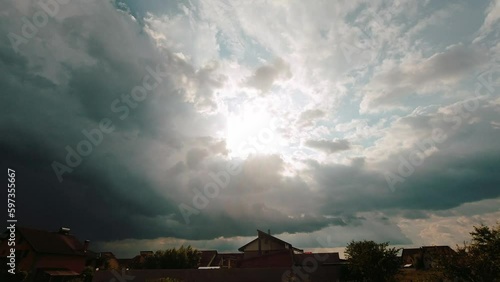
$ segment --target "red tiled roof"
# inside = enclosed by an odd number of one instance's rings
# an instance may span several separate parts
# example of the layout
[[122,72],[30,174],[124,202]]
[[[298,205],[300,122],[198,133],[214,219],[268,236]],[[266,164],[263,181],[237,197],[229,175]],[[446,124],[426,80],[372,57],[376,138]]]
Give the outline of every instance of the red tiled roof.
[[18,227],[17,230],[21,235],[33,248],[36,252],[43,253],[61,254],[68,255],[86,255],[83,251],[83,245],[77,238],[72,235],[68,234],[63,234],[56,232],[52,232],[21,227]]

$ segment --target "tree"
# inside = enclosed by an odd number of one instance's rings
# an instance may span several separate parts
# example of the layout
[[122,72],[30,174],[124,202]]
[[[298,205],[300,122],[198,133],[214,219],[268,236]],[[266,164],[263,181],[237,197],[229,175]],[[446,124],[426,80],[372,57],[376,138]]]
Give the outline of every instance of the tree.
[[178,249],[174,249],[160,250],[156,251],[153,255],[146,257],[143,268],[148,269],[180,269],[197,268],[200,258],[200,252],[190,246],[186,247],[182,246]]
[[464,246],[457,246],[456,253],[441,256],[439,262],[446,276],[451,279],[458,278],[473,282],[496,281],[500,281],[500,223],[495,227],[490,227],[483,225],[473,227],[474,231],[470,232],[472,239],[470,243],[464,242]]
[[368,241],[351,241],[346,248],[345,253],[348,264],[347,270],[349,279],[363,280],[368,281],[390,281],[399,270],[400,264],[400,260],[397,255],[399,249],[393,248],[388,248],[389,243],[377,243],[373,241]]

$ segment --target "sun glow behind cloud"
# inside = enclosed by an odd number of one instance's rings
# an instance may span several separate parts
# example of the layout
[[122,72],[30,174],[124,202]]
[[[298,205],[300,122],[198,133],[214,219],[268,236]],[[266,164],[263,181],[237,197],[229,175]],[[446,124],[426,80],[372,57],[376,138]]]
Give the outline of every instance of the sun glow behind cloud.
[[[8,42],[0,47],[0,83],[7,87],[0,103],[4,132],[1,149],[7,163],[25,168],[26,189],[22,190],[26,213],[25,224],[37,224],[41,213],[56,222],[73,222],[75,227],[94,235],[95,240],[169,237],[208,240],[222,236],[251,236],[257,227],[290,233],[290,241],[298,240],[297,233],[309,238],[318,230],[332,227],[337,246],[347,244],[354,234],[393,243],[413,241],[424,226],[438,221],[431,215],[443,210],[442,218],[451,218],[446,212],[465,203],[479,203],[472,209],[491,208],[476,214],[464,208],[453,216],[471,218],[466,227],[499,211],[497,202],[479,200],[499,198],[500,178],[490,168],[498,166],[499,152],[498,82],[482,92],[494,88],[489,101],[480,101],[473,112],[461,102],[472,99],[478,80],[475,76],[494,64],[500,53],[497,1],[347,1],[181,1],[125,1],[137,21],[131,19],[127,9],[118,11],[111,1],[61,4],[60,13],[15,53]],[[83,156],[81,165],[64,174],[64,183],[58,183],[50,166],[53,161],[65,162],[67,146],[75,147],[83,138],[82,130],[92,130],[97,120],[110,117],[116,130],[106,135],[90,156]],[[179,211],[179,203],[192,204],[194,186],[201,189],[234,158],[246,168],[232,178],[230,184],[186,225]],[[131,113],[123,120],[110,109],[111,100],[125,105],[122,96],[130,93],[158,63],[163,81],[139,104],[128,107]],[[35,1],[5,1],[5,20],[0,27],[2,34],[22,31],[23,18],[41,10]],[[434,152],[408,173],[399,173],[419,150]],[[419,146],[441,128],[448,137],[444,143]],[[389,172],[405,176],[391,192],[383,174]],[[396,224],[407,218],[419,222],[414,229],[411,220],[406,229]],[[424,243],[438,231],[430,228]],[[77,218],[92,218],[93,226]],[[231,204],[231,209],[217,209]]]
[[283,139],[277,130],[278,123],[278,119],[274,116],[264,107],[260,106],[261,100],[259,99],[252,103],[248,102],[244,104],[238,109],[227,114],[226,145],[229,151],[229,155],[233,157],[246,158],[250,155],[261,154],[277,154],[282,153]]

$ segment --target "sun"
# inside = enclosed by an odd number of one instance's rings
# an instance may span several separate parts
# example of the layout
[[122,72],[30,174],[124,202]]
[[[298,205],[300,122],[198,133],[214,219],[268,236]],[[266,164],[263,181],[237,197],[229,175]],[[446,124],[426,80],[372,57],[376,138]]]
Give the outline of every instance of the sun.
[[249,155],[264,154],[269,154],[276,153],[279,148],[279,137],[276,131],[276,117],[265,109],[254,105],[246,104],[237,112],[231,112],[227,114],[226,131],[226,144],[231,157],[247,158]]

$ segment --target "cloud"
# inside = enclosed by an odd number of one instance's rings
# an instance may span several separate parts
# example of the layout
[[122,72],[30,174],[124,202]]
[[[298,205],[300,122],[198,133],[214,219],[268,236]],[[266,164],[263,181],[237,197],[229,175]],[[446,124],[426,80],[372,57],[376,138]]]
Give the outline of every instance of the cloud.
[[323,151],[329,154],[335,153],[341,151],[349,150],[351,148],[351,144],[346,140],[336,140],[332,141],[326,140],[307,140],[305,143],[306,146]]
[[[303,1],[231,3],[216,1],[188,4],[131,3],[129,9],[120,3],[88,1],[67,4],[15,52],[8,41],[0,41],[0,81],[4,95],[0,107],[0,152],[3,164],[18,170],[19,217],[25,225],[54,230],[67,225],[80,237],[100,242],[103,248],[127,249],[119,243],[142,244],[154,249],[156,243],[171,247],[186,241],[202,247],[234,250],[243,236],[254,236],[257,228],[280,234],[301,246],[318,247],[315,238],[332,234],[332,247],[343,246],[352,239],[372,239],[404,244],[424,242],[439,232],[447,234],[464,230],[450,228],[454,219],[469,225],[482,215],[490,219],[494,215],[500,179],[492,168],[498,167],[499,105],[494,83],[486,87],[474,76],[492,62],[497,40],[492,33],[473,44],[471,34],[441,21],[465,9],[435,10],[432,4],[404,2],[393,4],[379,2],[307,3]],[[232,157],[227,138],[227,124],[248,113],[244,123],[232,125],[239,130],[271,133],[282,138],[245,158]],[[105,118],[112,121],[113,132],[102,134],[102,138],[60,182],[51,166],[54,161],[66,164],[68,150],[81,148]],[[36,1],[5,3],[0,34],[22,31],[23,17],[31,17],[39,7]],[[218,182],[219,194],[208,199],[186,225],[178,204],[191,205]],[[147,81],[158,84],[148,89],[144,100],[137,101],[130,95]],[[390,190],[386,176],[390,172],[399,174],[403,167],[408,174]],[[429,36],[429,24],[451,29],[442,37]],[[242,170],[227,177],[228,185],[219,185],[229,168],[237,164]],[[443,142],[428,141],[438,128],[447,136]],[[342,44],[356,47],[349,57],[343,52]],[[473,97],[476,87],[491,97]],[[447,227],[440,230],[436,217],[442,217]],[[473,17],[487,5],[474,5]],[[254,88],[266,95],[247,95]],[[258,143],[259,134],[244,140]],[[416,26],[412,36],[403,35]],[[479,27],[484,19],[474,18]],[[162,8],[148,14],[156,5]],[[455,239],[446,235],[440,241]]]
[[255,73],[250,77],[246,81],[245,85],[259,90],[263,93],[269,91],[275,82],[281,79],[288,79],[292,76],[288,64],[280,58],[278,58],[271,64],[262,66],[256,69]]
[[204,149],[195,148],[188,151],[188,152],[186,155],[186,162],[189,168],[196,168],[196,167],[200,161],[201,162],[205,157],[209,155],[209,153]]
[[309,109],[311,110],[306,110],[301,113],[297,121],[298,126],[301,127],[305,127],[313,125],[315,120],[322,118],[325,116],[325,112],[319,109]]
[[404,98],[414,94],[426,94],[456,86],[466,75],[471,73],[489,60],[488,56],[479,48],[473,46],[469,47],[462,45],[451,45],[443,52],[437,53],[427,58],[413,58],[409,56],[400,62],[390,61],[385,62],[376,72],[371,80],[364,88],[364,96],[360,106],[360,112],[364,113],[379,112],[384,110],[403,106],[402,101]]
[[485,12],[485,16],[483,24],[480,28],[477,33],[479,34],[478,38],[474,40],[477,41],[481,40],[493,31],[498,24],[498,22],[500,18],[500,1],[496,0],[493,0],[488,7]]

